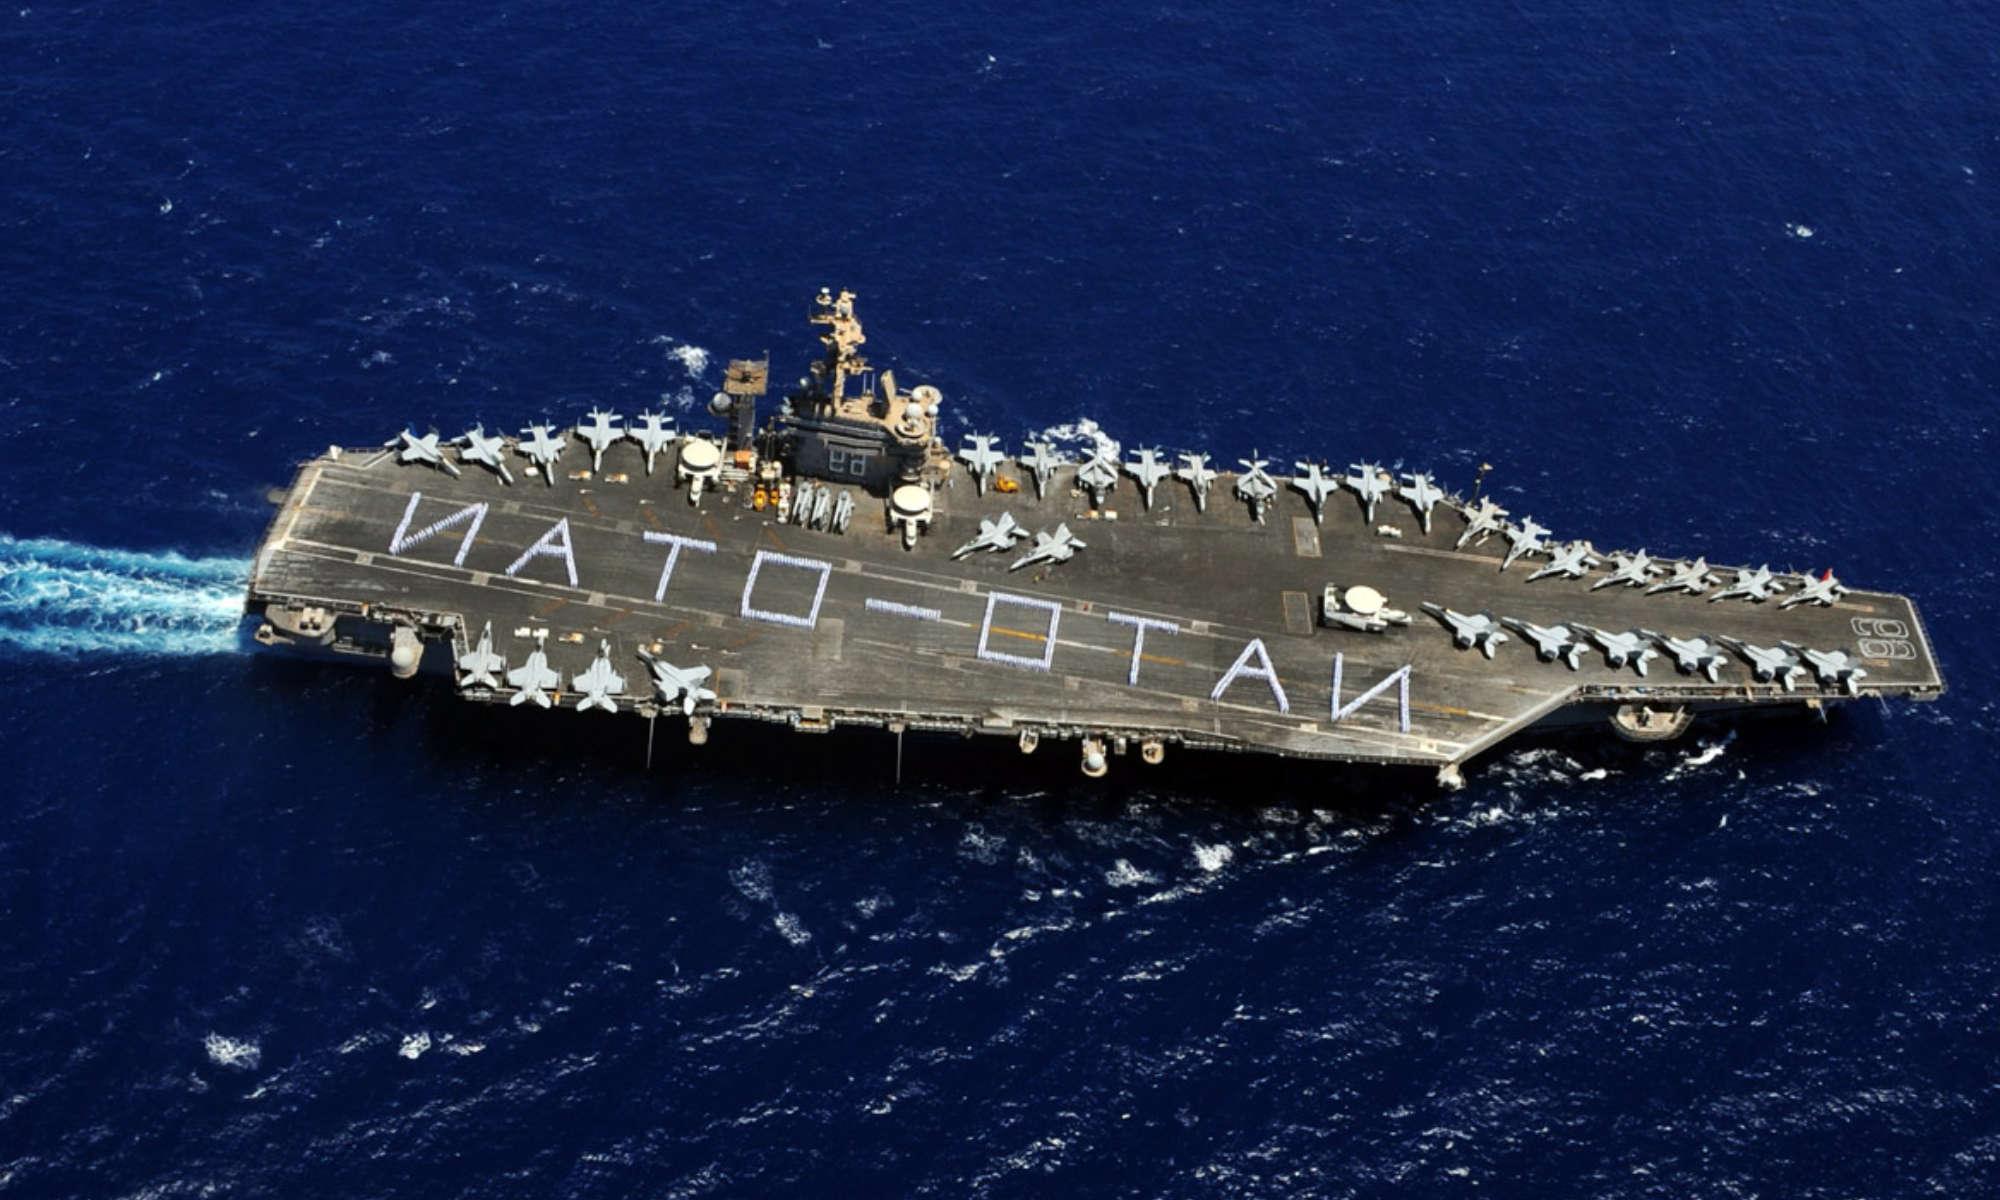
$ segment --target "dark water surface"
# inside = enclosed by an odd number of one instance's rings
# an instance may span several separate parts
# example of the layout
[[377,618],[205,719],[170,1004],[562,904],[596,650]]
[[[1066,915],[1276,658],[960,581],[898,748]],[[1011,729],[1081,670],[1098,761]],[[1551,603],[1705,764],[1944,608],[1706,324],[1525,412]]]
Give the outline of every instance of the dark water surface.
[[[1254,5],[1087,10],[1068,5],[414,6],[333,1],[298,12],[206,4],[9,8],[0,36],[0,722],[10,785],[0,803],[0,1196],[1381,1195],[1791,1197],[1981,1196],[2000,1184],[2000,827],[1994,782],[1995,238],[2000,22],[1989,5]],[[1476,764],[1456,795],[1410,779],[1208,762],[1086,786],[1066,757],[914,741],[897,790],[886,739],[782,740],[722,726],[703,752],[672,745],[648,775],[635,725],[470,709],[438,689],[243,653],[234,624],[244,563],[295,460],[396,432],[705,399],[724,357],[772,349],[781,380],[806,362],[805,300],[823,283],[857,290],[877,361],[944,389],[954,421],[1007,436],[1095,421],[1126,444],[1400,459],[1464,487],[1485,460],[1495,489],[1562,533],[1725,560],[1821,567],[1917,595],[1954,691],[1936,706],[1874,706],[1646,751],[1590,742],[1514,749]]]

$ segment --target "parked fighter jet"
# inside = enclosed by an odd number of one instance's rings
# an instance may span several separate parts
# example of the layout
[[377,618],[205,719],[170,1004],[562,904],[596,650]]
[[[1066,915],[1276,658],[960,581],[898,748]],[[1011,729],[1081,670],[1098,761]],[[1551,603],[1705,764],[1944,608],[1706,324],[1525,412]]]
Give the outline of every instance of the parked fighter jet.
[[1643,631],[1615,633],[1576,623],[1574,628],[1592,638],[1604,651],[1609,665],[1616,670],[1630,664],[1640,676],[1646,676],[1648,664],[1658,654]]
[[994,448],[997,439],[987,435],[972,434],[965,437],[968,444],[957,451],[957,457],[965,462],[979,494],[983,496],[993,479],[998,466],[1004,461],[1004,455]]
[[521,432],[528,435],[517,444],[517,449],[541,469],[547,484],[553,485],[556,465],[567,445],[567,436],[555,433],[551,425],[539,424],[531,426]]
[[1497,646],[1510,639],[1489,612],[1464,614],[1430,602],[1423,602],[1421,607],[1440,621],[1451,633],[1455,644],[1463,650],[1477,646],[1487,659],[1494,658]]
[[496,690],[500,687],[499,673],[505,669],[505,658],[493,650],[492,624],[488,621],[477,644],[458,658],[456,664],[460,674],[458,684],[459,688],[481,687]]
[[610,445],[624,438],[625,430],[622,424],[615,426],[611,423],[621,420],[615,413],[593,408],[588,415],[589,424],[581,424],[575,427],[575,433],[591,447],[593,459],[592,473],[601,472],[601,456]]
[[1017,540],[1026,535],[1026,531],[1018,524],[1010,512],[1004,512],[996,519],[981,519],[979,533],[952,553],[951,558],[955,560],[978,551],[1004,552],[1011,549]]
[[1702,557],[1691,562],[1682,562],[1673,567],[1671,576],[1666,580],[1647,589],[1647,595],[1676,591],[1684,591],[1692,595],[1700,595],[1715,581],[1715,577]]
[[1178,477],[1189,484],[1199,512],[1205,512],[1205,507],[1210,488],[1218,474],[1207,466],[1208,455],[1196,453],[1185,453],[1180,456],[1182,464],[1175,472]]
[[386,445],[393,448],[400,447],[397,457],[400,463],[424,463],[438,468],[455,477],[461,474],[457,466],[444,457],[439,444],[439,434],[433,431],[419,438],[407,428]]
[[1539,525],[1532,517],[1527,517],[1520,526],[1508,530],[1505,535],[1510,545],[1500,569],[1504,571],[1524,555],[1546,551],[1549,547],[1545,536],[1551,531]]
[[1501,507],[1489,497],[1482,497],[1476,506],[1463,506],[1461,510],[1468,523],[1455,545],[1461,549],[1472,539],[1503,530],[1508,511]]
[[572,686],[582,695],[576,706],[579,712],[596,708],[609,713],[617,712],[616,698],[624,694],[625,680],[611,665],[609,640],[601,640],[599,655],[584,673],[573,677]]
[[1390,488],[1379,465],[1371,463],[1350,464],[1349,473],[1342,481],[1358,495],[1367,521],[1373,524],[1378,503]]
[[1166,465],[1159,461],[1159,450],[1151,448],[1142,448],[1135,451],[1138,460],[1124,464],[1125,468],[1136,480],[1143,496],[1145,507],[1150,511],[1156,485],[1172,473]]
[[1760,603],[1774,594],[1785,590],[1782,584],[1776,583],[1770,568],[1766,565],[1753,570],[1745,568],[1737,570],[1735,580],[1726,587],[1709,596],[1710,603],[1733,597],[1740,597]]
[[685,668],[678,667],[641,649],[638,655],[647,665],[652,676],[655,689],[660,699],[670,705],[678,701],[684,714],[691,717],[700,702],[717,699],[716,693],[702,684],[711,674],[710,668],[704,665]]
[[799,481],[792,492],[789,516],[791,524],[803,527],[809,523],[818,489],[812,481],[808,479]]
[[1340,480],[1328,478],[1319,464],[1301,461],[1295,463],[1295,468],[1303,474],[1292,477],[1291,484],[1305,496],[1317,523],[1322,521],[1324,503],[1327,497],[1340,489]]
[[1028,456],[1017,460],[1029,470],[1034,480],[1038,499],[1044,498],[1047,484],[1063,461],[1054,451],[1053,445],[1046,441],[1027,442]]
[[1719,682],[1719,672],[1726,662],[1718,644],[1701,637],[1677,638],[1651,631],[1642,631],[1659,643],[1674,660],[1678,670],[1685,674],[1703,673],[1711,683]]
[[1502,618],[1502,623],[1518,632],[1534,643],[1538,658],[1546,662],[1561,661],[1573,671],[1580,669],[1580,655],[1584,647],[1566,626],[1543,627],[1517,618]]
[[642,423],[637,427],[627,426],[626,435],[639,444],[645,456],[647,475],[653,474],[656,455],[674,440],[676,434],[665,415],[650,410],[639,414],[638,420]]
[[1632,587],[1645,587],[1660,571],[1645,550],[1641,549],[1633,554],[1616,553],[1609,556],[1614,568],[1608,575],[1592,584],[1590,591],[1594,591],[1604,587],[1621,584]]
[[1259,523],[1263,522],[1265,508],[1278,491],[1276,484],[1266,472],[1268,461],[1257,456],[1253,450],[1253,458],[1238,460],[1246,470],[1235,482],[1235,493],[1249,504],[1253,518]]
[[1794,651],[1810,666],[1822,686],[1833,687],[1838,686],[1850,696],[1857,695],[1859,682],[1869,674],[1852,655],[1843,650],[1819,651],[1803,647],[1793,643],[1781,643],[1786,649]]
[[1102,508],[1104,497],[1115,489],[1119,472],[1116,460],[1099,450],[1077,472],[1077,482],[1090,493],[1093,507]]
[[1799,590],[1780,604],[1780,609],[1788,609],[1796,605],[1809,602],[1822,606],[1830,606],[1844,596],[1847,590],[1829,569],[1822,577],[1816,579],[1808,575],[1799,575]]
[[1796,673],[1803,669],[1800,659],[1782,644],[1777,648],[1760,647],[1742,640],[1722,636],[1719,641],[1736,651],[1749,664],[1754,678],[1761,682],[1779,681],[1788,693],[1794,690]]
[[1552,575],[1561,575],[1573,579],[1582,577],[1601,562],[1591,551],[1590,543],[1583,541],[1573,541],[1552,551],[1550,562],[1527,577],[1530,582]]
[[1402,476],[1406,481],[1398,490],[1398,495],[1412,506],[1420,518],[1423,532],[1430,533],[1432,512],[1436,504],[1443,499],[1443,494],[1435,485],[1430,475],[1425,472]]
[[508,701],[511,707],[531,702],[545,709],[553,707],[552,691],[560,686],[560,675],[548,665],[545,651],[539,643],[524,665],[507,672],[508,683],[520,690]]
[[504,462],[504,439],[498,435],[485,435],[482,425],[476,425],[455,440],[461,446],[460,457],[462,461],[478,463],[489,467],[501,477],[504,484],[511,484],[512,478]]
[[1034,536],[1035,544],[1028,553],[1010,565],[1009,572],[1040,562],[1059,563],[1068,561],[1079,550],[1086,547],[1086,543],[1075,537],[1067,528],[1066,524],[1059,524],[1053,533],[1038,531]]

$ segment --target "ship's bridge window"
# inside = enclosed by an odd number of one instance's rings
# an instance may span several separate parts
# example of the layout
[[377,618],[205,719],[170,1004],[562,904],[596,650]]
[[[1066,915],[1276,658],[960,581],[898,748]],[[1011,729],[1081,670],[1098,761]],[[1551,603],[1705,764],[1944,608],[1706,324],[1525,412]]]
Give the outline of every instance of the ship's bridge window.
[[839,447],[828,447],[828,469],[830,474],[862,477],[867,474],[872,455],[868,453]]

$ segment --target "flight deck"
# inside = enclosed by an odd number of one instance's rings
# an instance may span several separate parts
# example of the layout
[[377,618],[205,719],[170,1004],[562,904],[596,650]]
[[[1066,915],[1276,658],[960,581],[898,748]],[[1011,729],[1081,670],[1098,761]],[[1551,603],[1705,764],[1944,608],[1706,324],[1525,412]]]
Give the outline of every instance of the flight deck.
[[1199,455],[1060,458],[1044,443],[1007,455],[984,436],[951,447],[936,432],[940,395],[867,368],[850,295],[821,296],[814,320],[830,327],[807,389],[761,431],[751,416],[769,365],[734,362],[713,408],[728,432],[683,432],[658,413],[630,426],[601,411],[567,431],[531,426],[519,440],[475,431],[454,445],[406,433],[387,447],[331,451],[301,466],[254,561],[248,602],[266,617],[259,639],[387,660],[399,675],[449,667],[460,693],[474,700],[667,716],[705,742],[714,718],[759,718],[813,733],[850,725],[1006,736],[1026,749],[1068,741],[1091,775],[1127,749],[1155,763],[1173,746],[1431,767],[1449,781],[1466,760],[1533,725],[1597,720],[1636,740],[1675,737],[1699,714],[1783,706],[1805,709],[1868,696],[1934,699],[1944,686],[1916,609],[1905,596],[1847,588],[1829,574],[1722,568],[1556,541],[1491,502],[1450,496],[1424,475],[1392,475],[1364,462],[1340,475],[1311,462],[1276,476],[1258,459],[1221,473]]

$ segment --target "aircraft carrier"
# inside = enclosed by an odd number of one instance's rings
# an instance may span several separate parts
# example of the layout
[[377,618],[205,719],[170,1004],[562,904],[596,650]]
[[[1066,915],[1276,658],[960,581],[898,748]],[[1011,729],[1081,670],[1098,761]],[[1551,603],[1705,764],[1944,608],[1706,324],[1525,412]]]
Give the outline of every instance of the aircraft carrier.
[[1063,748],[1093,777],[1127,754],[1153,765],[1179,747],[1430,768],[1452,785],[1467,761],[1531,727],[1596,722],[1631,740],[1669,740],[1704,715],[1821,708],[1866,697],[1936,699],[1944,684],[1914,604],[1902,595],[1848,588],[1829,571],[1730,567],[1562,540],[1486,498],[1454,496],[1425,474],[1249,459],[1220,472],[1202,454],[1094,453],[1069,462],[1051,444],[941,434],[942,394],[869,365],[853,294],[822,291],[810,308],[824,352],[761,425],[769,361],[732,361],[699,429],[661,413],[588,412],[575,426],[536,425],[507,436],[477,428],[452,441],[406,431],[382,447],[330,450],[300,467],[256,556],[247,596],[261,642],[371,660],[404,677],[443,671],[468,700],[664,719],[701,745],[718,717],[756,719],[815,734],[846,726],[1008,737],[1025,752]]

